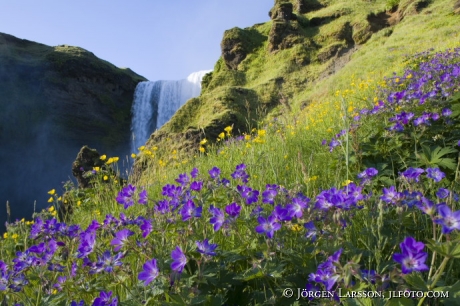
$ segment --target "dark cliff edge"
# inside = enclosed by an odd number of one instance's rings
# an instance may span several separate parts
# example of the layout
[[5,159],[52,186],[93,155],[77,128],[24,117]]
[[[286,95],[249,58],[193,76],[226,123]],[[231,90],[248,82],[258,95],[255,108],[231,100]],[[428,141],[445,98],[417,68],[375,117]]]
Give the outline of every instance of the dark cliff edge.
[[135,88],[138,82],[146,80],[129,69],[121,69],[97,57],[92,53],[81,48],[64,45],[52,47],[0,33],[0,167],[3,171],[0,181],[0,221],[3,225],[6,215],[5,205],[8,200],[11,207],[12,218],[30,216],[33,211],[34,201],[38,210],[46,205],[47,196],[46,191],[53,188],[59,190],[63,187],[61,182],[69,179],[72,163],[83,144],[96,148],[101,152],[113,155],[128,153],[130,135],[131,107]]

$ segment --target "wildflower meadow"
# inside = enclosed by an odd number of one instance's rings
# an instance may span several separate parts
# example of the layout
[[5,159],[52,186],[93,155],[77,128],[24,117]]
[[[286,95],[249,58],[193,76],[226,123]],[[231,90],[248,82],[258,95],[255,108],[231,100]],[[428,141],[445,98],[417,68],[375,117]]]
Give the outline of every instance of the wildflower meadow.
[[[101,156],[106,165],[87,172],[92,181],[92,188],[79,189],[70,182],[50,191],[49,209],[34,214],[33,219],[10,222],[0,242],[0,305],[360,305],[458,305],[460,301],[460,177],[460,48],[440,52],[428,51],[407,58],[403,73],[380,79],[353,81],[352,89],[338,91],[329,103],[315,102],[291,117],[270,118],[248,133],[240,135],[229,125],[214,142],[203,138],[195,152],[166,152],[167,148],[144,148],[130,160],[151,161],[140,179],[117,180],[118,158]],[[71,214],[62,213],[63,202],[74,207]]]

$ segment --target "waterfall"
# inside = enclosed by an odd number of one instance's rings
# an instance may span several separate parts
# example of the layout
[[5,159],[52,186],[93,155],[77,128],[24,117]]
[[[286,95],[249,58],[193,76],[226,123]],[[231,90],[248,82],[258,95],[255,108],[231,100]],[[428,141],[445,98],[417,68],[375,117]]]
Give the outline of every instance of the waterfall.
[[204,75],[212,70],[208,70],[191,73],[186,79],[173,81],[150,81],[140,82],[135,89],[133,106],[132,107],[132,114],[131,131],[133,138],[131,152],[137,152],[138,147],[144,145],[151,133],[165,124],[184,103],[191,98],[199,96],[201,89],[201,81]]

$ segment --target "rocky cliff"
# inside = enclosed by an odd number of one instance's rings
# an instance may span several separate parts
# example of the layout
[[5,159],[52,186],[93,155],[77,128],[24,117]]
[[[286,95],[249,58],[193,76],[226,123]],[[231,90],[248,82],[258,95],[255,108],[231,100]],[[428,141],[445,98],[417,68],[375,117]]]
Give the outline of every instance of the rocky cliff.
[[117,154],[129,147],[130,129],[130,112],[135,88],[137,83],[146,79],[127,69],[121,69],[97,57],[92,53],[81,48],[64,45],[52,47],[0,33],[0,167],[4,174],[0,178],[0,199],[2,222],[5,202],[9,200],[13,216],[25,215],[20,211],[28,211],[27,215],[31,214],[34,200],[37,200],[37,209],[43,206],[47,190],[62,186],[61,181],[67,180],[71,170],[71,164],[81,146],[86,144],[108,153]]

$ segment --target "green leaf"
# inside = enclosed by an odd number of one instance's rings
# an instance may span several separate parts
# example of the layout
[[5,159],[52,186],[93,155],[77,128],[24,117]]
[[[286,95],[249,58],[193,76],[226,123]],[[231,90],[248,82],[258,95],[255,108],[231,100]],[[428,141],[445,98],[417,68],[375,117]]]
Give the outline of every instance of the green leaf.
[[460,258],[460,239],[457,239],[452,241],[448,241],[441,243],[435,241],[431,239],[429,239],[427,245],[426,245],[429,249],[442,255],[451,258]]
[[388,302],[384,305],[387,306],[413,306],[414,304],[412,300],[404,297],[400,297],[402,298],[393,298],[387,301]]
[[243,274],[244,275],[235,276],[234,279],[236,280],[240,280],[247,281],[260,278],[264,278],[265,276],[265,274],[261,269],[257,268],[255,269],[251,269]]
[[428,288],[425,282],[421,277],[420,274],[415,273],[411,273],[403,276],[404,280],[414,289],[425,291],[428,291]]

